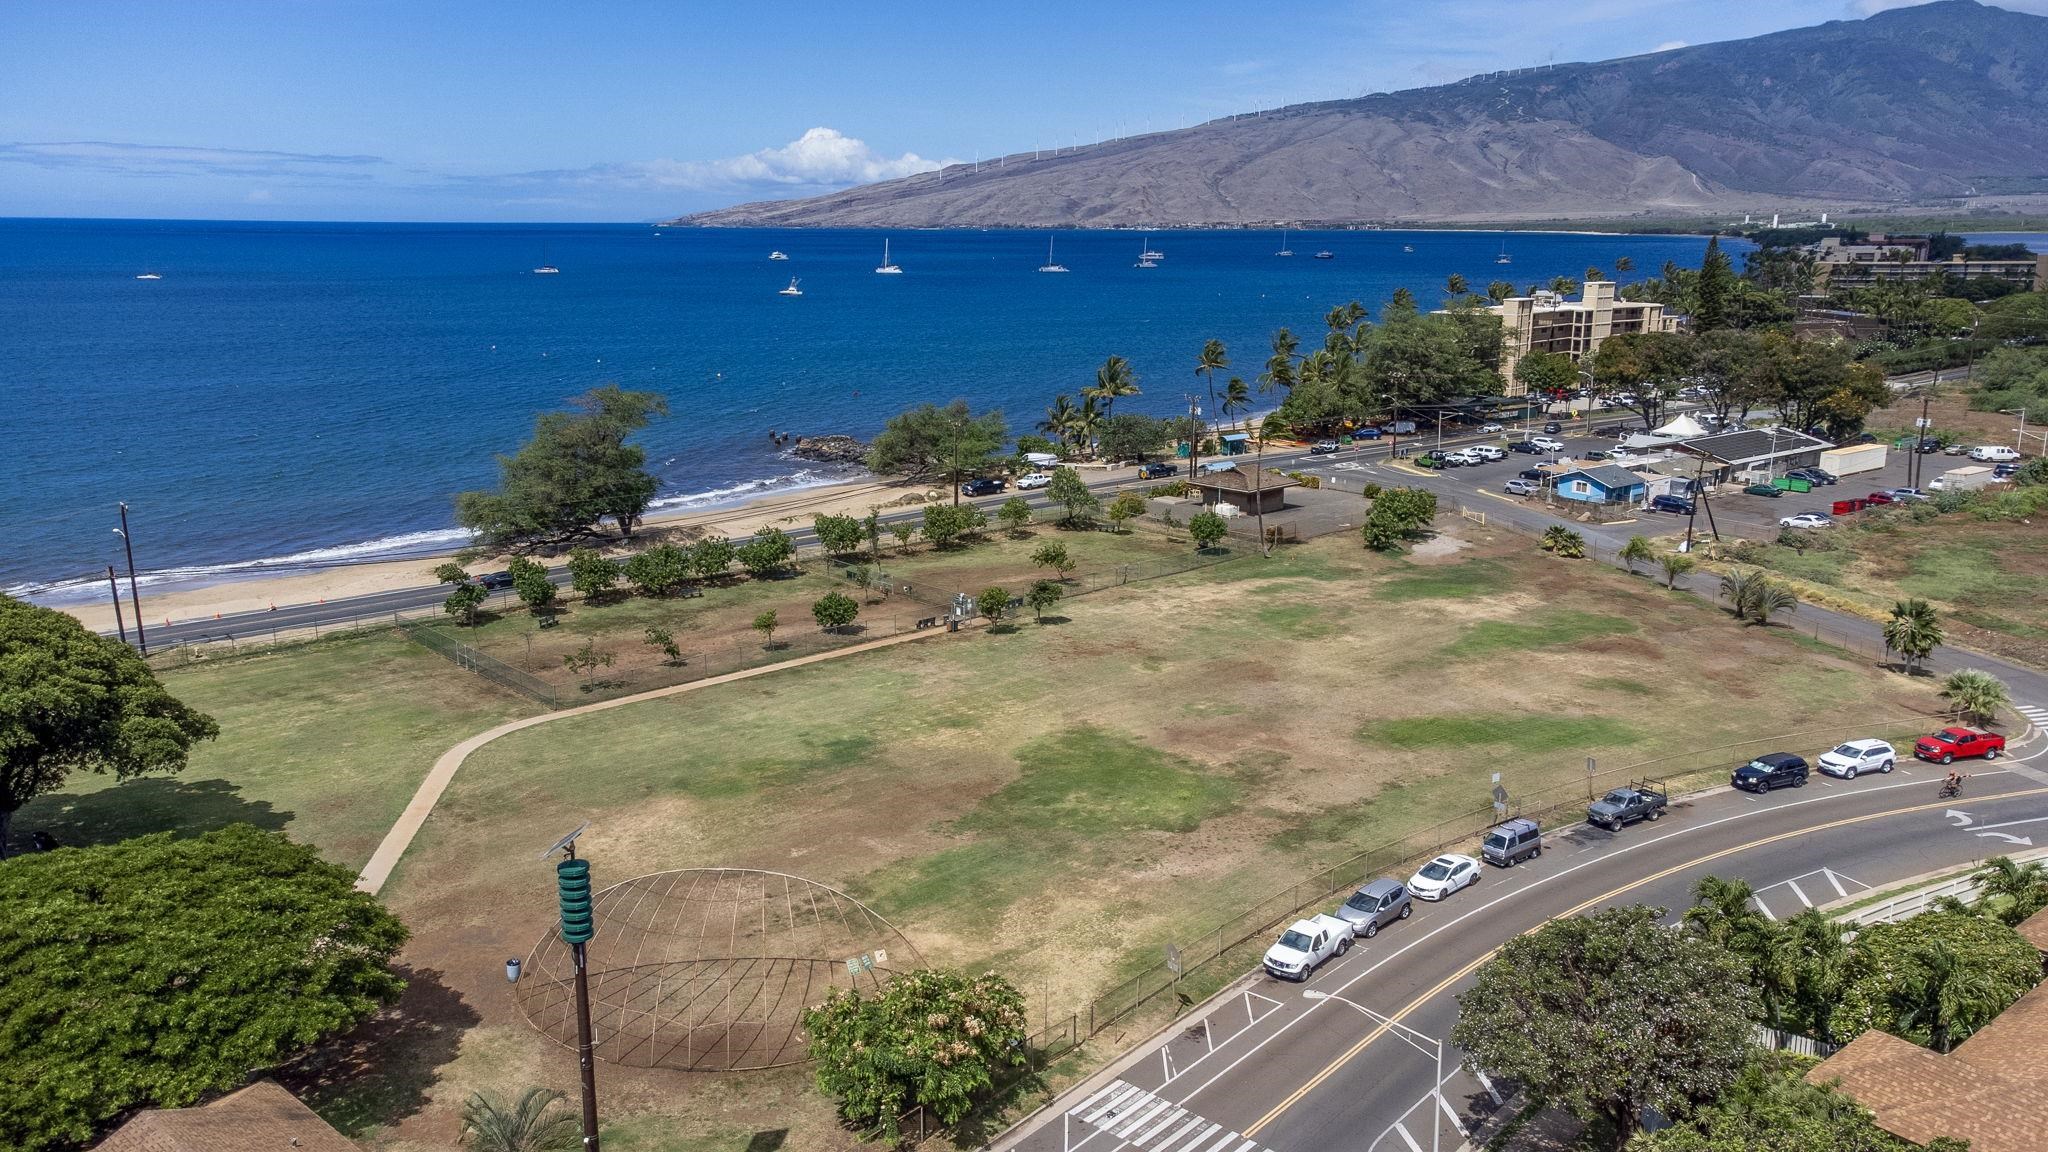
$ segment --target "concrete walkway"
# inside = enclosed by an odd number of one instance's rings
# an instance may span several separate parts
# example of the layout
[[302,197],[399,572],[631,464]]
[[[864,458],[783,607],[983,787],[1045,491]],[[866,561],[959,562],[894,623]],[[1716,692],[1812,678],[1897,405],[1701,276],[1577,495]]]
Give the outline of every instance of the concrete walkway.
[[441,755],[359,875],[356,888],[374,894],[379,892],[423,825],[460,767],[473,752],[506,735],[552,722],[726,684],[799,667],[947,634],[945,628],[910,632],[794,659],[509,722],[462,741]]

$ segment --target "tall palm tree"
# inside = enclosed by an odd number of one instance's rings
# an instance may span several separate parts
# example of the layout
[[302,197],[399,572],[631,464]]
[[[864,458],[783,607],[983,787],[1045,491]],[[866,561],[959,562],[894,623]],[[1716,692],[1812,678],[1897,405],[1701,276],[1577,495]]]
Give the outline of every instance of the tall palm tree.
[[1251,405],[1251,396],[1250,389],[1242,378],[1233,376],[1227,381],[1220,409],[1223,414],[1233,417],[1247,411]]
[[1055,438],[1063,447],[1069,445],[1076,434],[1076,422],[1079,411],[1065,393],[1056,396],[1053,404],[1046,409],[1046,418],[1038,423],[1038,428],[1044,433]]
[[1469,292],[1469,286],[1465,277],[1461,274],[1453,273],[1447,277],[1446,284],[1447,293],[1452,296],[1461,296]]
[[1589,266],[1585,271],[1583,279],[1588,282],[1604,280],[1605,276],[1601,269],[1596,266]]
[[1211,338],[1204,343],[1194,373],[1205,376],[1211,412],[1217,411],[1217,399],[1214,383],[1215,372],[1229,367],[1227,348],[1221,340]]
[[509,1106],[502,1098],[475,1092],[465,1103],[462,1112],[462,1139],[482,1152],[556,1152],[579,1147],[582,1140],[581,1119],[573,1110],[552,1108],[566,1097],[561,1091],[530,1086]]
[[1271,342],[1272,355],[1268,359],[1264,370],[1258,378],[1259,390],[1264,393],[1277,388],[1284,391],[1291,390],[1295,383],[1294,358],[1299,344],[1289,328],[1283,327],[1274,333]]
[[1933,606],[1923,600],[1913,599],[1896,602],[1883,628],[1886,646],[1901,653],[1904,673],[1910,677],[1920,661],[1925,659],[1944,639],[1944,633]]
[[1577,293],[1580,289],[1580,284],[1567,276],[1560,275],[1553,278],[1550,284],[1550,290],[1559,295],[1571,295]]
[[1750,967],[1754,982],[1761,985],[1774,943],[1777,928],[1753,903],[1753,890],[1746,881],[1706,875],[1694,885],[1695,904],[1684,912],[1682,921],[1687,930],[1734,953]]
[[1986,966],[1974,962],[1944,939],[1931,940],[1912,955],[1909,968],[1895,991],[1898,1024],[1902,1031],[1924,1030],[1929,1038],[1929,1047],[1944,1054],[2009,1005],[2025,988],[2010,988]]
[[1760,985],[1775,1024],[1831,1041],[1829,1019],[1844,982],[1848,949],[1840,923],[1811,907],[1777,925],[1771,933]]
[[1100,433],[1106,418],[1105,411],[1099,406],[1096,395],[1084,393],[1083,404],[1076,410],[1073,422],[1075,436],[1077,444],[1092,451],[1096,438]]
[[1515,295],[1514,285],[1508,281],[1497,280],[1489,283],[1487,293],[1488,300],[1495,304],[1499,304]]
[[2036,861],[2021,865],[2004,855],[1986,860],[1986,868],[1974,875],[1980,898],[1985,901],[2004,897],[2008,902],[1998,913],[1998,918],[2007,924],[2016,925],[2048,906],[2048,866]]
[[1124,357],[1112,354],[1097,371],[1094,386],[1083,390],[1083,396],[1099,400],[1102,404],[1101,415],[1106,421],[1113,412],[1113,405],[1118,398],[1140,394],[1135,375]]
[[1632,271],[1634,267],[1634,263],[1631,257],[1625,256],[1619,256],[1613,262],[1614,268],[1619,273],[1626,273]]

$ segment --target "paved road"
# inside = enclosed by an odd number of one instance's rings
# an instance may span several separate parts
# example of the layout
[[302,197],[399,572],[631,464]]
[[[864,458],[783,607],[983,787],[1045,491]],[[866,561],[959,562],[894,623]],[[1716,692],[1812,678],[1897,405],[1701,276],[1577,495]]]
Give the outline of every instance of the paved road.
[[[1815,777],[1812,786],[1759,797],[1724,791],[1679,802],[1665,821],[1615,833],[1579,826],[1552,832],[1543,856],[1508,870],[1486,868],[1478,884],[1391,926],[1296,986],[1258,973],[1244,978],[1161,1041],[1148,1043],[1000,1140],[997,1147],[1043,1152],[1225,1152],[1428,1149],[1438,1124],[1443,1148],[1457,1148],[1467,1129],[1495,1106],[1491,1087],[1458,1068],[1460,1054],[1444,1042],[1443,1110],[1430,1093],[1437,1074],[1432,1046],[1456,1021],[1455,995],[1500,942],[1551,919],[1621,903],[1643,902],[1682,911],[1698,878],[1708,874],[1747,879],[1774,917],[2010,848],[2002,837],[2048,828],[2048,776],[2010,761],[1974,777],[1962,802],[1936,800],[1939,769],[1910,762],[1891,774],[1846,782]],[[1359,1010],[1366,1008],[1421,1034],[1418,1047]],[[1304,988],[1344,1000],[1304,1000]]]

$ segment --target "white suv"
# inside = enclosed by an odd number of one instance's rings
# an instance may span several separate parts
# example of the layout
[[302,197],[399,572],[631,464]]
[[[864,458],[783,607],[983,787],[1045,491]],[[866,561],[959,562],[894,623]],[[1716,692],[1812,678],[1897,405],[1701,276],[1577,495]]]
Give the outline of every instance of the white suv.
[[1565,444],[1561,441],[1551,436],[1540,436],[1531,437],[1530,442],[1547,452],[1559,452],[1564,450]]
[[1492,445],[1475,445],[1465,449],[1469,453],[1474,454],[1487,461],[1497,461],[1505,459],[1507,453],[1502,449]]
[[1894,767],[1896,756],[1893,746],[1884,741],[1875,739],[1861,739],[1844,743],[1819,756],[1815,765],[1822,773],[1852,780],[1863,772],[1889,773]]
[[1981,462],[1998,463],[2016,462],[2021,459],[2021,454],[2013,448],[2001,445],[1986,445],[1972,448],[1968,454],[1970,459]]

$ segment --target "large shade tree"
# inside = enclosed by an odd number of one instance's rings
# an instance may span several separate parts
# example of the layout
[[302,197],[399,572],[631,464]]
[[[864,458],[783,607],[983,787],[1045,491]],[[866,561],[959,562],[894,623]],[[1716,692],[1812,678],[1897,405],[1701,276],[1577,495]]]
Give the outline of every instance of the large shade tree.
[[408,934],[372,895],[356,890],[354,871],[323,861],[315,850],[243,824],[183,840],[164,833],[92,848],[66,849],[20,858],[0,870],[0,1038],[0,1147],[29,1150],[83,1143],[104,1123],[137,1106],[181,1107],[236,1086],[325,1038],[349,1029],[397,996],[405,985],[388,964]]
[[1002,413],[994,410],[976,415],[964,400],[956,400],[942,408],[928,403],[892,417],[871,444],[867,464],[875,473],[902,475],[916,479],[944,475],[957,486],[960,476],[983,467],[1005,444],[1008,430]]
[[595,530],[603,520],[609,518],[629,538],[660,484],[645,468],[645,451],[625,441],[667,410],[666,400],[657,393],[625,390],[609,384],[571,400],[571,411],[545,413],[537,418],[532,438],[513,455],[500,457],[500,487],[461,493],[455,499],[457,521],[486,545],[507,546],[559,540]]
[[61,787],[73,772],[90,772],[124,779],[148,773],[181,771],[193,744],[219,735],[217,722],[173,697],[129,646],[94,634],[69,615],[0,595],[0,858],[5,856],[13,815],[31,799]]

